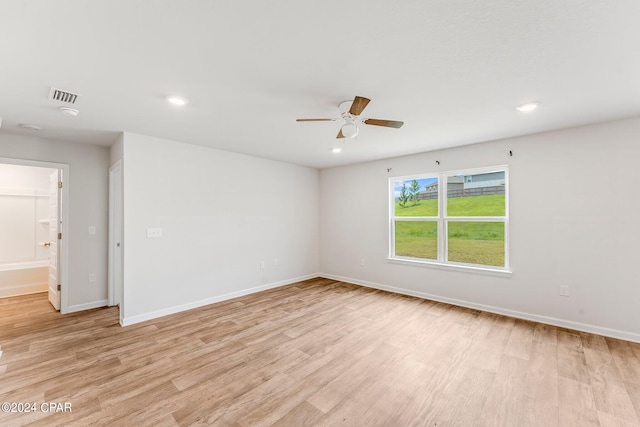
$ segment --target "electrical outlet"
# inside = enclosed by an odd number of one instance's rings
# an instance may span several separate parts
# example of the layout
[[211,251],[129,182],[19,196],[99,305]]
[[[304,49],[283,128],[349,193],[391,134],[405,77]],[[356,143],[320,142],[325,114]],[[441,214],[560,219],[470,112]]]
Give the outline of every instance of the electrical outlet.
[[559,288],[559,290],[560,296],[564,296],[567,297],[570,295],[569,290],[569,286],[567,285],[561,285]]
[[91,235],[96,235],[96,226],[89,226],[88,229],[88,234]]
[[92,273],[88,275],[88,282],[91,283],[95,283],[96,281],[96,275]]
[[160,228],[147,228],[147,238],[158,238],[162,237],[162,229]]
[[264,263],[266,262],[262,261],[260,263],[260,269],[265,269],[266,264]]
[[360,265],[363,266],[365,266],[365,260],[363,257],[360,261]]
[[274,266],[278,266],[279,261],[278,259],[274,259]]

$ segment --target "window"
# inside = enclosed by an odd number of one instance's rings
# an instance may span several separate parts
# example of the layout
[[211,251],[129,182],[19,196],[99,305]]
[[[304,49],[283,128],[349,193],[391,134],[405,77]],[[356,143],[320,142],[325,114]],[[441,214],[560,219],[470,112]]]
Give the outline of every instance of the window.
[[390,223],[390,259],[394,260],[508,271],[508,172],[505,166],[390,179],[391,218]]

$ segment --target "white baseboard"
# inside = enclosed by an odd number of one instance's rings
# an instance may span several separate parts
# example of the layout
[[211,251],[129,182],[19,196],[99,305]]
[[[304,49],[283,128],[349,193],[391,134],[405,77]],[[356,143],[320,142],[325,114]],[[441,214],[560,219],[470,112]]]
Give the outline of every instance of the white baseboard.
[[314,278],[321,276],[316,273],[272,283],[212,297],[197,301],[167,308],[151,312],[133,316],[121,318],[120,322],[121,326],[127,326],[146,321],[188,310],[231,299],[283,286]]
[[108,300],[104,299],[106,300],[100,300],[87,303],[70,306],[67,309],[64,314],[69,313],[86,310],[95,308],[106,307],[108,304]]
[[492,306],[451,298],[400,288],[362,280],[323,273],[319,273],[320,277],[331,279],[395,293],[407,295],[450,304],[463,307],[475,309],[520,319],[527,320],[599,335],[640,343],[640,334],[632,332],[616,330],[608,328],[551,317],[538,315]]
[[36,293],[47,292],[48,288],[48,283],[44,283],[28,284],[24,284],[7,287],[0,288],[0,298],[24,295]]

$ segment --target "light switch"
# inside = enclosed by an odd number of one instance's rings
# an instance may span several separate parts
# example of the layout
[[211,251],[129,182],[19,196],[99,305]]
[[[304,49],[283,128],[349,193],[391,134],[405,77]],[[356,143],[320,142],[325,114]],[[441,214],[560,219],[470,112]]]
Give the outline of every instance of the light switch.
[[91,283],[95,283],[96,281],[96,275],[94,274],[89,274],[88,278],[88,282]]
[[162,229],[160,228],[147,228],[147,238],[160,238],[162,235]]
[[91,235],[95,235],[96,233],[96,227],[94,226],[89,226],[88,229],[88,234]]

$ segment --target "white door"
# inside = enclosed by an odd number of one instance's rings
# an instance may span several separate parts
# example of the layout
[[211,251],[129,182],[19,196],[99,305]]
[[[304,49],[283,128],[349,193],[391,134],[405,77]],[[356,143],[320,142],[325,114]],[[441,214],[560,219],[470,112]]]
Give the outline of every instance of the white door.
[[60,170],[56,170],[50,176],[49,213],[50,222],[49,223],[49,274],[48,299],[56,310],[60,310],[61,296],[61,291],[58,290],[59,281],[58,279],[59,275],[60,241],[57,236],[60,232],[60,197],[59,182],[61,182],[60,174]]
[[122,298],[122,218],[123,214],[122,209],[122,174],[121,161],[119,161],[109,169],[110,178],[109,185],[109,227],[110,231],[109,238],[109,280],[108,297],[110,306],[119,305],[121,314],[123,313]]

